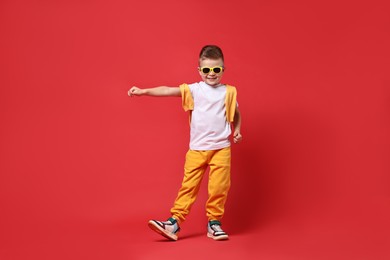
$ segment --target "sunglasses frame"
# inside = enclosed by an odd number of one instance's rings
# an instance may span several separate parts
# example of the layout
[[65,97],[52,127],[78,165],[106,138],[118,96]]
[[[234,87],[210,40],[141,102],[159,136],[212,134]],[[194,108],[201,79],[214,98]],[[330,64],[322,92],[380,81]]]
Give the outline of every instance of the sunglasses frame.
[[[217,66],[213,67],[198,67],[198,69],[201,73],[206,74],[210,74],[208,73],[214,72],[215,74],[219,74],[223,72],[224,71],[224,67],[222,66]],[[204,69],[206,68],[211,70],[207,73],[204,73],[203,70]],[[217,73],[218,72],[216,72],[213,70],[217,68],[221,70],[221,71]]]

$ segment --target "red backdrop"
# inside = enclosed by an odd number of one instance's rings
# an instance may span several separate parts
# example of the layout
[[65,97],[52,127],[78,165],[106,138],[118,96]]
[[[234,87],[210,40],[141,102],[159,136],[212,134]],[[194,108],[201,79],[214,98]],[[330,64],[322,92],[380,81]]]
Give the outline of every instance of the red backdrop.
[[[224,82],[237,86],[243,121],[242,132],[245,142],[233,146],[233,183],[223,224],[239,245],[215,249],[226,258],[239,256],[251,259],[389,259],[390,180],[389,173],[390,137],[390,76],[390,9],[387,1],[251,1],[180,1],[176,0],[160,1],[32,1],[18,0],[0,2],[0,86],[0,204],[0,259],[76,259],[153,259],[170,253],[166,244],[158,244],[146,225],[148,218],[167,218],[181,181],[185,153],[188,147],[188,117],[182,109],[178,98],[129,98],[126,93],[131,86],[148,87],[162,85],[175,86],[200,80],[196,69],[198,52],[204,44],[218,44],[224,49],[226,70]],[[199,199],[182,231],[185,239],[173,249],[188,253],[192,242],[214,251],[212,246],[203,241],[205,219],[204,208],[207,193],[204,182]],[[196,250],[190,253],[201,258],[203,254]]]

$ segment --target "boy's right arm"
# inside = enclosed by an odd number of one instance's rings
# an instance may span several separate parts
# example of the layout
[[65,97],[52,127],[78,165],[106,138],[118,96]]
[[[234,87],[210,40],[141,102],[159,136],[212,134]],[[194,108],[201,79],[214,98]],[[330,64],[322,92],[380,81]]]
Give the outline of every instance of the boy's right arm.
[[181,92],[179,87],[173,87],[161,86],[152,88],[148,88],[142,89],[135,86],[134,86],[128,91],[128,95],[131,97],[136,96],[148,96],[165,97],[174,96],[179,97],[181,96]]

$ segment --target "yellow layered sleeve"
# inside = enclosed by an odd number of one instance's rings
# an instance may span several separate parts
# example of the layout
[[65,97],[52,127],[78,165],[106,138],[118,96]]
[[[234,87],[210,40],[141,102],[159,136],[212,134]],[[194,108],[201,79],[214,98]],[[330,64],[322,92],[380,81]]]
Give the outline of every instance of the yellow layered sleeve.
[[194,108],[194,102],[192,97],[191,92],[188,85],[187,84],[183,84],[179,86],[181,87],[180,88],[182,100],[182,105],[184,110],[187,111],[191,110],[191,112]]
[[237,91],[235,87],[234,86],[226,85],[226,96],[225,103],[226,113],[226,117],[228,122],[233,122],[234,120],[235,111],[237,104]]

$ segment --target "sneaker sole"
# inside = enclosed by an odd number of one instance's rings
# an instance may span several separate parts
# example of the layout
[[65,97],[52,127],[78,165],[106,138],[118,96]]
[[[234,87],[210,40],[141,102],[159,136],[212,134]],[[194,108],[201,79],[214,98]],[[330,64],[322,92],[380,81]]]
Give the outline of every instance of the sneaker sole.
[[167,231],[160,227],[157,223],[152,220],[151,219],[148,223],[148,225],[152,230],[165,237],[171,240],[176,241],[177,241],[178,237],[178,236]]
[[214,240],[219,241],[223,240],[227,240],[229,239],[228,235],[225,235],[215,236],[209,233],[207,233],[207,237],[212,238]]

